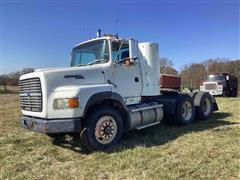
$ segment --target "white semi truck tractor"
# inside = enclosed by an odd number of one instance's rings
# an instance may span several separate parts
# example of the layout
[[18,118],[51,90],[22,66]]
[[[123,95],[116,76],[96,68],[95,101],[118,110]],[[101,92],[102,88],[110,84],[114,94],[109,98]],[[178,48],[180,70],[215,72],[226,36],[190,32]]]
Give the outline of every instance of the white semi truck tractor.
[[39,69],[32,73],[26,74],[20,77],[19,88],[20,86],[20,104],[22,113],[21,122],[21,127],[34,131],[40,132],[52,136],[61,133],[71,133],[78,134],[84,147],[90,151],[99,150],[105,150],[119,143],[124,132],[134,129],[140,129],[159,124],[162,120],[179,125],[187,125],[193,123],[195,119],[205,120],[211,116],[212,112],[218,110],[215,100],[208,92],[203,92],[188,94],[183,94],[176,91],[162,92],[160,88],[160,77],[159,44],[149,42],[139,43],[134,39],[123,39],[113,36],[103,36],[80,43],[73,48],[71,55],[71,67],[61,68]]

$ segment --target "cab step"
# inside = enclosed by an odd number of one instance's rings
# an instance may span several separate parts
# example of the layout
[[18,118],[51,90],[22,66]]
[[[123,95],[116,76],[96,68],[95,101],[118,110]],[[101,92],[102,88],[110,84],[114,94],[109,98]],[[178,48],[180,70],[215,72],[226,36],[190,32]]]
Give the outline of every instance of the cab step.
[[152,126],[159,124],[161,122],[157,121],[159,122],[156,122],[149,124],[138,126],[134,128],[138,130],[139,130]]

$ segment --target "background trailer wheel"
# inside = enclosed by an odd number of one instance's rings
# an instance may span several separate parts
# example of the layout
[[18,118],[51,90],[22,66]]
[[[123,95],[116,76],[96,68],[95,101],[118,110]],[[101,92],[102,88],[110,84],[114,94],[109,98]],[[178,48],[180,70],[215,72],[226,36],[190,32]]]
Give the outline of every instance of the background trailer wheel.
[[89,114],[85,120],[86,121],[85,126],[82,131],[80,137],[81,137],[81,141],[83,145],[88,151],[99,150],[104,150],[109,148],[112,146],[117,144],[120,140],[122,136],[123,132],[123,124],[121,116],[117,110],[116,109],[109,106],[99,106],[89,113]]
[[195,97],[194,100],[194,104],[196,108],[196,115],[197,119],[201,120],[205,120],[209,118],[212,114],[213,110],[213,104],[211,95],[207,92],[198,92]]

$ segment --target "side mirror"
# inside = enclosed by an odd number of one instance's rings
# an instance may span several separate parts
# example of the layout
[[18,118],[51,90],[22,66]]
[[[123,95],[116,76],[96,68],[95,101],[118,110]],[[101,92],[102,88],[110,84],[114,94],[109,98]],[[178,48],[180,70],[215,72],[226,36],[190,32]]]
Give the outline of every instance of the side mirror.
[[138,55],[138,44],[137,40],[131,39],[129,41],[129,58],[134,61],[137,59]]

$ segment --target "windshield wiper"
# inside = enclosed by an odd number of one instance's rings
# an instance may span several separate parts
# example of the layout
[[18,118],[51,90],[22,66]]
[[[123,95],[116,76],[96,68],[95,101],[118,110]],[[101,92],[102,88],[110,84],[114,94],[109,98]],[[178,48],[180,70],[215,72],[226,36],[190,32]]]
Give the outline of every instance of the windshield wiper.
[[96,64],[102,62],[104,62],[102,63],[109,61],[106,59],[98,59],[93,61],[92,61],[87,64],[87,65],[91,65]]

